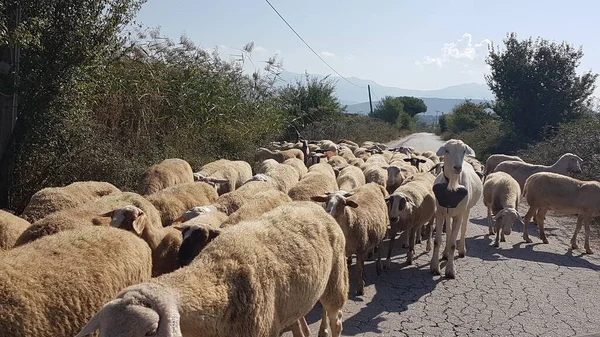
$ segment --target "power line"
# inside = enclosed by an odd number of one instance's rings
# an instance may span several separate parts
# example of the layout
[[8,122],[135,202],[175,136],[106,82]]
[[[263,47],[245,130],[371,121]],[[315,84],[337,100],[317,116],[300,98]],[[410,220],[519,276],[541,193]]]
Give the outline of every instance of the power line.
[[316,56],[334,72],[340,77],[342,78],[349,83],[357,87],[362,88],[366,88],[366,87],[358,85],[349,80],[342,75],[338,72],[330,65],[311,47],[294,29],[286,20],[269,1],[270,0],[265,0],[269,5],[286,24],[295,34]]

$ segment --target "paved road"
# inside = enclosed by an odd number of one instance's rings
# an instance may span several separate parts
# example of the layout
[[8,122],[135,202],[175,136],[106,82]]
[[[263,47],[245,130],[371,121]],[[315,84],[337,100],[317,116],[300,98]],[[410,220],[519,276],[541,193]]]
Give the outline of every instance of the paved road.
[[[410,266],[405,265],[406,249],[398,248],[393,257],[391,270],[378,277],[372,261],[365,267],[366,277],[365,295],[361,297],[351,295],[344,309],[343,336],[577,336],[600,332],[600,250],[596,241],[594,255],[584,255],[579,251],[570,250],[568,243],[572,230],[572,217],[546,216],[550,244],[542,244],[537,238],[537,232],[531,225],[533,244],[525,244],[521,238],[522,229],[519,225],[499,248],[494,248],[492,238],[487,235],[486,209],[481,202],[472,209],[466,242],[467,256],[456,260],[457,279],[450,280],[429,273],[430,254],[424,254],[424,244],[417,247],[416,265]],[[436,151],[442,143],[434,134],[418,133],[393,143],[410,145],[419,150]],[[307,317],[313,335],[317,336],[322,308],[317,305]],[[354,265],[350,269],[351,294],[355,293],[356,271]],[[527,208],[525,203],[519,209],[524,213]],[[286,332],[284,336],[289,337],[292,333]],[[580,246],[584,243],[581,235]]]

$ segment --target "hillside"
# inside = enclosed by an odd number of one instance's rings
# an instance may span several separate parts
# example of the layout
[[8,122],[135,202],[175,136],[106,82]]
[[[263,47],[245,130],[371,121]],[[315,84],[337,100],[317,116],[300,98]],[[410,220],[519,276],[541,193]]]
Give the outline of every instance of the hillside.
[[[435,115],[437,110],[441,114],[450,113],[455,106],[460,103],[466,99],[452,99],[438,98],[418,97],[422,99],[427,106],[427,111],[424,115]],[[346,111],[350,113],[368,114],[370,110],[369,101],[361,103],[348,105]],[[484,102],[484,100],[476,99],[472,99],[473,102],[476,103]],[[377,101],[373,101],[373,108],[376,108]]]

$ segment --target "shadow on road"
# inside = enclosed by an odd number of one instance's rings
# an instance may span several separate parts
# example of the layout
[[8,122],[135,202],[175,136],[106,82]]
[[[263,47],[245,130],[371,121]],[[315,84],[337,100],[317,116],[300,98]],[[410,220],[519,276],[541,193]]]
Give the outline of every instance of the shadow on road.
[[[593,263],[587,260],[580,255],[574,255],[572,250],[570,249],[563,255],[551,252],[539,251],[534,250],[534,246],[543,245],[541,242],[529,244],[522,241],[511,246],[513,248],[505,249],[509,244],[505,243],[501,243],[501,248],[492,247],[492,237],[488,235],[478,235],[480,236],[470,237],[466,239],[467,248],[471,247],[473,248],[466,253],[470,256],[479,258],[486,261],[497,261],[505,259],[517,259],[521,260],[552,264],[559,266],[591,269],[595,271],[600,271],[600,266]],[[480,238],[489,238],[489,240],[483,240]]]

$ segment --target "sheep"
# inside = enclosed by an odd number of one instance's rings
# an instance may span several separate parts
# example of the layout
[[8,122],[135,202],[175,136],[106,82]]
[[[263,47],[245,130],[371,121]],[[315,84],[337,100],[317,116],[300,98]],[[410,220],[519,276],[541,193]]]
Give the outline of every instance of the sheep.
[[388,165],[388,161],[383,154],[374,154],[364,161],[368,165],[374,164],[372,165],[377,165],[384,166]]
[[[244,336],[253,337],[266,336],[277,337],[284,328],[300,320],[319,300],[324,310],[319,335],[326,335],[330,320],[331,336],[340,337],[342,328],[342,308],[347,300],[348,278],[344,255],[345,237],[338,224],[319,206],[311,202],[294,202],[279,207],[267,213],[258,220],[244,222],[223,231],[207,245],[189,266],[140,284],[123,289],[114,300],[107,303],[88,323],[76,337],[82,337],[100,329],[100,336],[128,335],[134,337],[155,334],[159,336]],[[299,256],[303,258],[303,263],[298,263]]]
[[276,190],[274,186],[271,182],[255,181],[249,181],[237,190],[220,196],[214,204],[217,210],[224,213],[228,216],[236,211],[246,203],[252,200],[258,193],[268,191]]
[[434,165],[434,163],[429,159],[425,157],[412,154],[410,157],[402,159],[406,162],[412,164],[410,165],[416,167],[419,172],[426,172],[430,170]]
[[355,166],[361,168],[365,163],[363,159],[359,158],[352,158],[347,160],[349,165]]
[[344,158],[338,155],[334,155],[334,156],[329,157],[327,162],[330,165],[335,169],[340,170],[348,166],[349,166],[348,161]]
[[338,185],[338,189],[346,191],[350,191],[357,187],[364,185],[366,183],[364,174],[360,168],[353,166],[347,166],[340,171],[338,176],[336,180]]
[[350,140],[346,139],[340,139],[342,140],[338,141],[338,145],[342,145],[347,147],[348,148],[353,152],[360,147],[358,144]]
[[40,190],[33,195],[20,216],[29,222],[33,223],[49,214],[62,210],[73,208],[85,203],[95,200],[106,195],[120,192],[120,190],[111,184],[106,182],[90,181],[84,181],[82,182],[75,182],[69,185],[62,187],[50,187]]
[[339,147],[339,146],[332,141],[330,140],[323,140],[318,143],[320,148],[326,151],[330,151],[335,153],[336,154],[338,153]]
[[502,154],[494,154],[487,158],[485,165],[484,174],[484,175],[488,176],[486,175],[493,173],[498,164],[505,161],[515,161],[524,162],[524,160],[517,156],[506,155]]
[[209,205],[216,201],[218,197],[217,191],[209,184],[201,182],[194,182],[192,183],[182,184],[170,187],[150,195],[145,198],[152,203],[160,213],[161,217],[162,226],[166,227],[171,225],[175,219],[179,217],[181,213],[191,208],[191,207]]
[[484,165],[480,162],[474,157],[469,156],[465,156],[464,160],[470,164],[471,164],[474,169],[475,172],[483,181],[484,177]]
[[538,172],[528,177],[523,190],[523,195],[530,207],[525,216],[523,238],[528,244],[532,242],[528,235],[528,224],[532,217],[537,213],[539,232],[539,237],[545,244],[549,243],[544,231],[543,219],[548,210],[570,215],[577,215],[577,225],[570,242],[572,249],[579,249],[577,242],[577,235],[583,225],[585,229],[585,248],[586,254],[592,254],[589,241],[591,218],[600,216],[599,198],[600,194],[600,182],[594,181],[584,181],[552,172]]
[[35,242],[0,253],[0,336],[32,336],[41,337],[74,336],[94,313],[100,309],[104,303],[112,298],[123,288],[150,280],[152,263],[150,250],[145,242],[131,234],[118,229],[105,227],[86,227],[45,237]]
[[340,148],[338,152],[338,155],[346,159],[347,160],[356,158],[356,156],[354,154],[352,149],[346,146],[340,146]]
[[291,158],[284,161],[283,164],[289,165],[293,167],[298,171],[300,179],[307,173],[308,169],[305,164],[304,162],[299,159],[295,158]]
[[431,160],[434,164],[438,164],[440,162],[440,158],[432,151],[425,151],[420,155]]
[[271,151],[265,148],[258,148],[255,155],[255,160],[258,162],[262,162],[268,159],[275,159],[278,163],[282,163],[286,160],[292,158],[297,158],[305,162],[305,157],[303,151],[298,149],[292,149],[280,151]]
[[109,212],[102,216],[111,218],[110,226],[122,229],[135,234],[144,240],[148,245],[152,252],[152,278],[176,270],[180,265],[177,259],[177,254],[182,242],[182,237],[179,231],[175,228],[171,226],[167,227],[160,227],[153,223],[147,215],[139,207],[132,205],[127,205],[123,207]]
[[365,160],[369,158],[372,155],[370,151],[365,148],[360,147],[353,151],[353,153],[357,159],[358,158]]
[[[329,214],[335,218],[344,233],[346,240],[345,252],[347,257],[357,254],[357,287],[356,294],[360,296],[364,295],[364,261],[368,252],[380,245],[384,238],[387,230],[387,225],[389,221],[385,199],[388,195],[383,187],[374,183],[370,183],[358,187],[349,192],[341,190],[328,192],[323,195],[312,197],[313,201],[326,203],[325,208]],[[378,249],[376,268],[378,276],[382,271],[380,252]]]
[[298,172],[295,168],[289,165],[281,164],[276,161],[272,159],[268,159],[261,163],[259,168],[256,172],[263,174],[268,178],[267,181],[273,184],[274,187],[283,192],[286,193],[300,180],[300,176]]
[[216,187],[219,195],[233,191],[243,185],[243,183],[252,177],[252,168],[249,163],[242,161],[233,161],[224,159],[220,159],[209,163],[201,167],[200,171],[193,173],[194,180],[208,183]]
[[374,182],[386,188],[387,178],[388,180],[388,175],[387,170],[378,165],[370,164],[365,164],[363,167],[363,172],[367,183]]
[[311,197],[323,194],[328,191],[332,191],[338,189],[335,173],[332,167],[326,163],[320,163],[310,167],[307,174],[293,187],[289,190],[288,194],[292,200],[299,201],[309,201]]
[[18,238],[31,224],[27,221],[8,212],[0,210],[0,251],[9,249],[13,247]]
[[225,213],[218,210],[216,206],[212,205],[207,206],[198,206],[194,207],[189,210],[185,211],[179,218],[175,219],[174,223],[179,222],[190,225],[190,224],[199,223],[205,224],[216,228],[220,226],[229,216]]
[[[436,198],[432,189],[435,177],[428,173],[425,173],[418,176],[414,176],[413,180],[402,184],[386,199],[390,222],[390,229],[388,235],[390,239],[385,267],[386,269],[390,269],[391,263],[391,255],[395,240],[395,237],[398,232],[407,232],[408,243],[407,264],[412,265],[415,252],[415,246],[417,234],[420,234],[420,229],[426,224],[431,224],[434,218],[436,209]],[[430,251],[431,234],[432,232],[430,227],[430,238],[427,244],[427,251]]]
[[138,193],[142,195],[149,195],[171,186],[179,184],[194,182],[194,177],[192,169],[188,162],[179,158],[170,158],[164,160],[161,162],[153,165],[147,170],[143,174],[139,182],[138,189]]
[[449,226],[452,219],[450,235],[446,235],[446,242],[443,257],[448,259],[445,270],[446,277],[455,279],[454,256],[459,227],[461,231],[461,239],[459,249],[459,256],[465,256],[466,252],[465,238],[470,211],[482,196],[482,183],[472,166],[464,161],[465,156],[476,156],[472,148],[460,140],[452,139],[445,142],[437,151],[435,155],[444,156],[444,162],[443,170],[436,178],[433,189],[436,196],[436,234],[434,242],[434,250],[430,266],[431,273],[440,274],[439,253],[442,237],[442,226],[445,222]]
[[552,166],[536,165],[524,162],[516,161],[505,161],[497,165],[494,172],[505,172],[509,174],[519,183],[521,190],[523,190],[526,180],[535,173],[542,172],[551,172],[566,175],[569,173],[581,173],[580,163],[584,161],[578,156],[571,153],[564,153]]
[[261,215],[287,202],[291,202],[292,200],[287,194],[281,191],[266,191],[257,194],[250,200],[230,215],[226,220],[221,223],[220,227],[225,228],[239,223],[245,221],[258,219]]
[[[505,234],[510,235],[514,221],[522,222],[521,218],[518,212],[518,205],[520,201],[521,190],[517,181],[505,172],[495,172],[488,175],[483,185],[483,198],[484,204],[487,208],[487,212],[489,235],[494,235],[494,226],[496,235],[494,247],[499,247],[499,242],[505,242]],[[495,220],[495,227],[492,221]],[[501,238],[499,236],[502,229]]]
[[119,192],[121,193],[112,194],[72,209],[68,209],[53,213],[36,222],[26,229],[16,241],[15,246],[19,246],[38,239],[44,236],[52,235],[62,231],[95,225],[108,226],[111,222],[102,215],[108,212],[114,210],[129,204],[133,204],[143,210],[151,219],[156,225],[162,227],[160,214],[150,202],[139,194],[130,192]]
[[405,178],[406,178],[405,173],[407,171],[403,171],[401,166],[395,165],[390,165],[386,167],[387,174],[387,178],[385,186],[388,193],[393,193],[402,183]]

